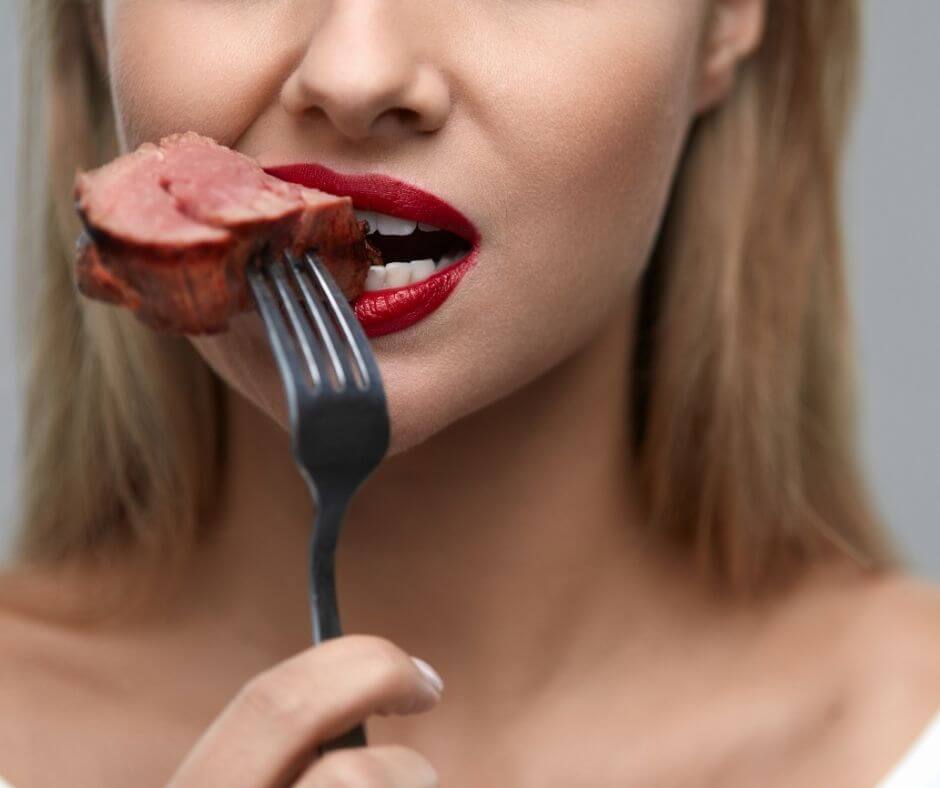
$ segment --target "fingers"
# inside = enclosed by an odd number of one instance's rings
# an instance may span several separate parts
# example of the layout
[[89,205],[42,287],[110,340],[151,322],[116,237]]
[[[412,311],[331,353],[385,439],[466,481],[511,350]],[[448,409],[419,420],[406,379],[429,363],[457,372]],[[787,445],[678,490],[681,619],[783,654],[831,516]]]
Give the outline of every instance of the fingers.
[[315,759],[318,745],[345,732],[374,714],[408,714],[429,710],[440,700],[440,693],[408,654],[385,638],[362,635],[350,635],[326,641],[268,669],[248,682],[206,731],[170,783],[171,788],[204,788],[223,785],[227,788],[250,788],[277,784],[300,772]]
[[314,764],[293,784],[291,788],[439,788],[439,778],[432,764],[419,753],[409,748],[398,746],[382,746],[338,750],[330,751]]

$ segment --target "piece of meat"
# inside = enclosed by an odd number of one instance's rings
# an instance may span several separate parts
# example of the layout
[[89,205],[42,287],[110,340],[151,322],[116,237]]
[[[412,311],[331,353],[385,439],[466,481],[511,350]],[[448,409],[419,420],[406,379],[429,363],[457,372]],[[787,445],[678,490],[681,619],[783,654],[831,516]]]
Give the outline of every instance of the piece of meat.
[[267,174],[254,160],[192,131],[165,137],[157,144],[149,142],[95,170],[76,173],[74,192],[77,210],[86,230],[78,241],[75,273],[78,289],[87,296],[130,308],[148,326],[170,333],[205,334],[226,330],[230,316],[250,308],[253,303],[245,276],[246,266],[264,254],[315,249],[349,301],[361,295],[370,264],[381,264],[380,254],[364,240],[364,222],[356,221],[350,197],[339,197],[283,181]]

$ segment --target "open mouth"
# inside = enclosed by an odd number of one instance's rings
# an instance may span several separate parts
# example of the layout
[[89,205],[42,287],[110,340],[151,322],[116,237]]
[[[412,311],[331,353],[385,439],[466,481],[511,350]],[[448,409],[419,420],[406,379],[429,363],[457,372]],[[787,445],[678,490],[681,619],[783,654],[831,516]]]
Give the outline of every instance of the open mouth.
[[423,223],[373,211],[355,209],[356,218],[367,222],[367,238],[370,244],[380,251],[384,265],[371,267],[365,285],[366,292],[405,286],[419,282],[454,264],[466,256],[472,250],[472,244],[454,233]]

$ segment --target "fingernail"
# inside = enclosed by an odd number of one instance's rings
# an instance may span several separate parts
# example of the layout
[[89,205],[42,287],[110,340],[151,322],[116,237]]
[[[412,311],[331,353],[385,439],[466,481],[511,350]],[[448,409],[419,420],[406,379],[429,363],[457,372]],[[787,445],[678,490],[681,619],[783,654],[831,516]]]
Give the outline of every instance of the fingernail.
[[439,693],[443,693],[444,682],[438,673],[425,661],[417,657],[412,656],[411,658],[427,680],[435,689]]

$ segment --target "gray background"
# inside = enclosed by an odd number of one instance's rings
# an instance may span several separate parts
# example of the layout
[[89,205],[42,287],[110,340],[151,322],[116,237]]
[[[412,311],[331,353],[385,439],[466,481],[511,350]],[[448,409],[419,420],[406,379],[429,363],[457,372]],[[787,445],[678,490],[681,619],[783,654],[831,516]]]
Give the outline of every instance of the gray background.
[[[935,47],[935,31],[940,25],[940,4],[933,0],[871,0],[866,3],[866,55],[862,102],[856,124],[847,177],[846,219],[851,255],[852,289],[857,321],[865,460],[880,506],[918,568],[940,580],[940,529],[937,514],[940,502],[940,418],[940,356],[936,347],[940,331],[940,268],[937,251],[940,246],[940,157],[936,145],[940,137],[940,109],[935,85],[940,72],[940,48]],[[0,267],[0,410],[8,416],[0,422],[0,523],[11,523],[15,512],[14,486],[18,412],[17,385],[14,375],[14,341],[9,313],[14,299],[12,268],[12,227],[17,117],[17,47],[11,0],[0,0],[0,106],[8,109],[0,113],[0,251],[7,262]],[[0,551],[7,535],[0,531]]]

